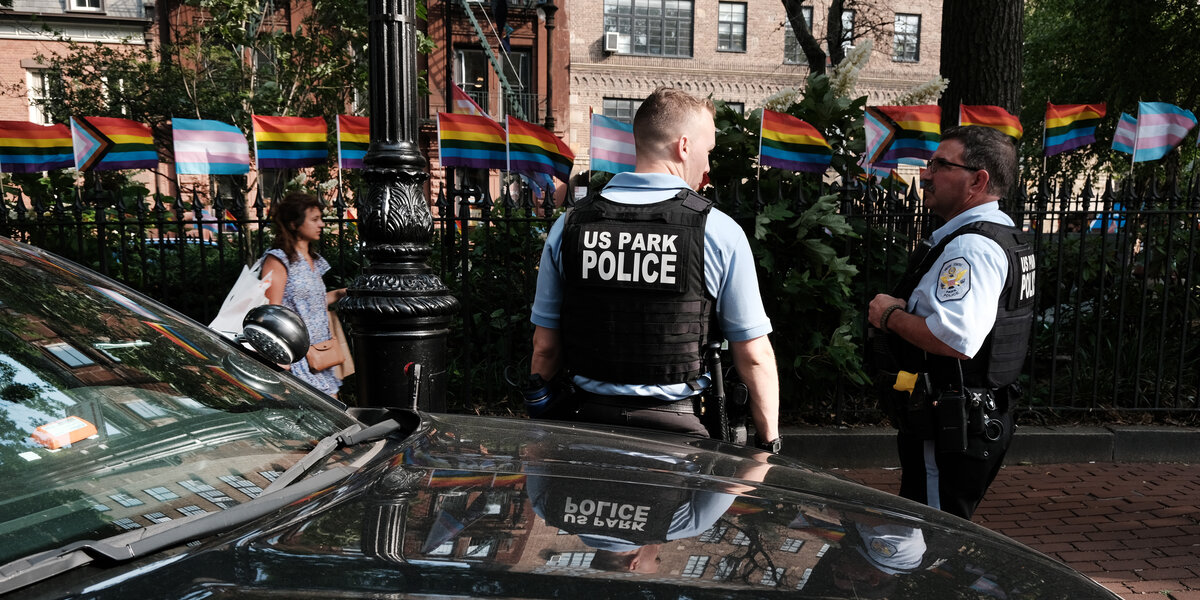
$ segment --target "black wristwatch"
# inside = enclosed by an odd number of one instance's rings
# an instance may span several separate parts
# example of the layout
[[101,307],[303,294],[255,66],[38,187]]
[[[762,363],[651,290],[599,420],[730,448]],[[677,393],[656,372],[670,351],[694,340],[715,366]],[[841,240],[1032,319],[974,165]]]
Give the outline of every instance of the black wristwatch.
[[760,441],[756,435],[755,442],[755,447],[759,449],[773,454],[777,454],[781,451],[782,445],[782,441],[780,437],[776,437],[775,439],[766,442]]

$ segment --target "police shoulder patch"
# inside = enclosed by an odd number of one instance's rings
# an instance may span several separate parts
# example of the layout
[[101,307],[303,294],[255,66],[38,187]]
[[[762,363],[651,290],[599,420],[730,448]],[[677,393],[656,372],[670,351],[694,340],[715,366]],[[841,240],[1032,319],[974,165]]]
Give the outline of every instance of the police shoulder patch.
[[959,257],[947,261],[943,263],[938,274],[936,294],[936,298],[942,302],[957,300],[964,298],[970,290],[970,265],[965,258]]

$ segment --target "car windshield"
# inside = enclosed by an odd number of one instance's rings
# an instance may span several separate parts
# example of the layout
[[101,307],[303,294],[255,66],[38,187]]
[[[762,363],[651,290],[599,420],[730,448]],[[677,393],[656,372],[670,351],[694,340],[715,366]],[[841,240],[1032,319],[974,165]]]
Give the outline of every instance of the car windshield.
[[[287,375],[276,372],[203,327],[115,283],[33,249],[0,238],[0,388],[0,563],[82,539],[100,539],[152,524],[226,509],[257,496],[280,474],[312,448],[315,441],[354,423],[337,405]],[[351,451],[333,456],[336,462],[351,460]]]

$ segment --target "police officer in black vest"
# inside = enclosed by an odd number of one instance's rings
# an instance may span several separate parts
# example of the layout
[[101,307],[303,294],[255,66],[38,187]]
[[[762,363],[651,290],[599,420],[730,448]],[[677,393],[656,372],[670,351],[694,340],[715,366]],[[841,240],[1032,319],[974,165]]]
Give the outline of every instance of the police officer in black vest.
[[670,88],[660,88],[644,101],[635,115],[636,170],[616,175],[602,192],[589,196],[556,222],[546,237],[531,320],[535,325],[531,371],[533,379],[548,381],[566,374],[576,389],[577,412],[555,414],[553,397],[526,393],[530,416],[553,416],[607,424],[639,426],[706,436],[700,417],[704,392],[713,384],[701,355],[706,344],[727,338],[738,374],[749,390],[749,404],[759,447],[778,453],[778,380],[773,350],[767,335],[772,329],[762,305],[752,253],[742,228],[693,190],[702,186],[709,169],[708,155],[715,145],[714,104]]
[[1009,137],[993,129],[973,126],[948,129],[921,177],[924,205],[946,222],[910,259],[908,271],[893,294],[879,294],[870,302],[868,320],[874,328],[872,344],[882,405],[897,428],[902,477],[900,495],[969,519],[999,470],[1015,429],[1010,412],[1021,394],[1017,382],[1026,355],[1035,305],[1035,257],[1024,235],[1000,209],[998,200],[1007,192],[1016,169],[1015,147]]

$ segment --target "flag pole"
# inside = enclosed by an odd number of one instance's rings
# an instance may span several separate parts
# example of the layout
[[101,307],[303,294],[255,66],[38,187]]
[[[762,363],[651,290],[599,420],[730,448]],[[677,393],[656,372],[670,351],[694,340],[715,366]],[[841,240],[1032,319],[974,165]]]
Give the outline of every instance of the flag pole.
[[[1047,119],[1044,114],[1043,125],[1043,176],[1045,176],[1047,169],[1047,164],[1048,158],[1046,153],[1047,147]],[[1046,114],[1048,114],[1050,105],[1052,104],[1047,101],[1047,109]]]
[[1140,109],[1141,101],[1139,98],[1138,107],[1138,120],[1135,126],[1135,140],[1131,155],[1131,163],[1129,177],[1131,186],[1133,184],[1134,168],[1136,161],[1136,156],[1138,149],[1138,143],[1140,136],[1140,130],[1141,118]]

